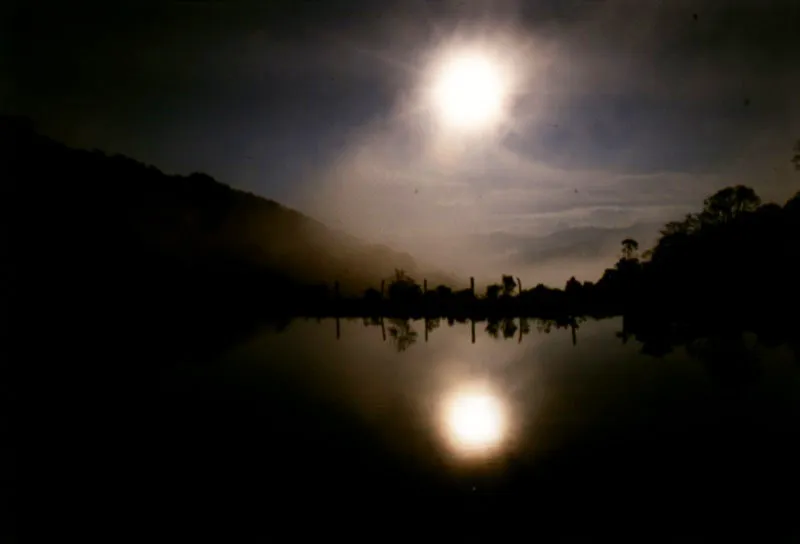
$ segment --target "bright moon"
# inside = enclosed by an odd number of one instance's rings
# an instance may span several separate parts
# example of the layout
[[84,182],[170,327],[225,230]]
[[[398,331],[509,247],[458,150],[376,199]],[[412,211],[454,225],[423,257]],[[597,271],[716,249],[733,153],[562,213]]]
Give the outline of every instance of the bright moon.
[[488,58],[478,55],[465,55],[451,57],[440,68],[434,84],[433,97],[436,108],[446,124],[464,129],[486,127],[500,120],[502,113],[505,90],[500,71]]
[[465,392],[456,394],[450,399],[445,408],[444,420],[447,432],[452,443],[460,453],[484,453],[496,447],[502,442],[505,432],[505,418],[501,404],[497,398],[489,394],[480,392],[470,393]]

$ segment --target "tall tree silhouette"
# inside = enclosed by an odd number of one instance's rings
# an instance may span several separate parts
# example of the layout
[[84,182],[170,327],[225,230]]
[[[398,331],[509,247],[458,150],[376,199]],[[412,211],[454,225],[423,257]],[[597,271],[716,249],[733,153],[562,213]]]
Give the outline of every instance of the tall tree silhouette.
[[639,245],[637,241],[631,238],[626,238],[621,242],[622,246],[622,255],[624,259],[634,259],[638,257],[638,253]]
[[517,285],[516,281],[513,276],[509,275],[502,275],[502,282],[503,296],[508,297],[513,296],[516,289]]

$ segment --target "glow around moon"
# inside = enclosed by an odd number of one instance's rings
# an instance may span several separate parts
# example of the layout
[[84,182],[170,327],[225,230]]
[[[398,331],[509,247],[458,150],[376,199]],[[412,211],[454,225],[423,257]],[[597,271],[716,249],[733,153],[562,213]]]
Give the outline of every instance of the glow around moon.
[[436,78],[432,94],[435,108],[446,125],[463,129],[487,127],[502,119],[506,91],[499,68],[493,65],[491,60],[487,56],[474,53],[455,54],[442,63]]
[[507,432],[507,415],[504,405],[499,398],[484,388],[463,388],[454,392],[446,398],[443,404],[442,420],[445,436],[454,453],[460,456],[483,456],[492,453],[502,446]]
[[461,135],[480,134],[491,132],[509,120],[509,114],[515,97],[526,76],[521,68],[520,54],[527,50],[509,36],[498,35],[493,37],[485,36],[473,40],[458,37],[442,43],[428,59],[424,77],[421,82],[424,93],[423,106],[434,115],[436,124],[449,138]]

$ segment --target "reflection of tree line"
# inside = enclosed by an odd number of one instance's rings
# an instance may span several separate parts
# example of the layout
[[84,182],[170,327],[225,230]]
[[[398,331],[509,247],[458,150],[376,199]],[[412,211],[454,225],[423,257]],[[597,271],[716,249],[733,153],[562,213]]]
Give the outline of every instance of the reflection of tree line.
[[[444,320],[450,328],[457,324],[464,324],[469,322],[471,327],[472,343],[476,343],[476,327],[480,326],[488,336],[494,339],[516,339],[519,344],[525,336],[532,332],[531,322],[533,322],[537,332],[548,334],[554,329],[571,329],[573,345],[577,343],[577,330],[586,319],[582,318],[541,319],[521,318],[489,318],[485,320],[478,320],[462,318],[437,318],[424,318],[421,323],[424,334],[424,342],[428,341],[433,332],[440,328]],[[383,341],[389,340],[396,347],[397,351],[404,351],[417,342],[419,335],[412,320],[408,318],[388,317],[367,317],[362,320],[364,327],[376,327],[381,329]],[[340,318],[336,318],[337,339],[341,336]]]
[[[653,320],[637,316],[623,316],[623,329],[615,334],[624,345],[633,340],[640,344],[640,353],[657,358],[665,357],[681,347],[691,357],[700,360],[714,377],[726,382],[744,382],[757,378],[760,372],[759,347],[774,348],[788,343],[796,362],[800,365],[800,337],[790,334],[790,330],[770,327],[753,331],[733,328],[716,328],[705,326],[677,326],[660,319]],[[391,343],[398,352],[403,352],[418,342],[420,335],[416,328],[423,329],[425,342],[446,322],[449,328],[459,324],[471,324],[472,343],[476,343],[476,329],[480,329],[492,339],[515,340],[519,343],[534,330],[540,334],[548,334],[555,330],[571,330],[572,345],[577,345],[577,331],[586,318],[543,319],[539,318],[491,318],[484,320],[477,320],[461,318],[432,318],[415,322],[408,318],[368,317],[362,319],[363,326],[381,328],[383,341]],[[755,334],[755,342],[748,342],[746,332]],[[340,319],[336,318],[337,339],[340,337]]]
[[641,345],[640,352],[658,358],[664,357],[680,349],[693,358],[701,360],[713,377],[729,383],[746,383],[760,376],[763,348],[788,347],[796,364],[800,365],[800,337],[797,333],[796,322],[788,319],[781,322],[767,320],[756,326],[739,325],[729,322],[689,322],[677,323],[653,314],[623,315],[623,328],[615,334],[624,344],[633,339]]

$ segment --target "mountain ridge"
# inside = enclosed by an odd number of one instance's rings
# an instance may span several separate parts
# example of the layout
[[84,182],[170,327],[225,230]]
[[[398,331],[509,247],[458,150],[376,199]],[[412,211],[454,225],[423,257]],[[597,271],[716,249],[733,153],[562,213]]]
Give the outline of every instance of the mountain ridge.
[[17,236],[16,248],[28,254],[32,247],[49,248],[54,258],[70,260],[73,250],[96,266],[105,252],[118,258],[127,251],[156,253],[173,261],[200,263],[205,267],[230,259],[291,283],[332,287],[337,281],[342,292],[357,292],[380,285],[381,280],[391,278],[396,268],[443,283],[453,281],[450,275],[421,267],[410,254],[396,251],[384,245],[368,243],[275,201],[224,184],[205,174],[169,175],[127,156],[70,148],[36,132],[31,122],[23,119],[5,117],[0,120],[5,172],[2,191],[6,194],[7,228]]

